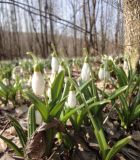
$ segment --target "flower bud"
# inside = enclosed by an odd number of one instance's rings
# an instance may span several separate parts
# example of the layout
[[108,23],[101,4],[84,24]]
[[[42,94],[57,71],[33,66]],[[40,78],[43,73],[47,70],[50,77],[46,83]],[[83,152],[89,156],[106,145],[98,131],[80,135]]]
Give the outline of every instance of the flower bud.
[[61,65],[59,65],[58,73],[60,73],[60,72],[65,70],[63,66]]
[[90,79],[90,75],[91,73],[89,64],[86,62],[84,62],[81,72],[81,78],[83,82],[88,81]]
[[75,90],[74,89],[72,85],[71,87],[68,95],[67,106],[68,106],[72,108],[76,106],[77,103]]
[[128,63],[125,59],[123,66],[124,72],[125,70],[126,75],[128,75],[129,65],[128,67]]
[[38,66],[35,66],[34,71],[32,78],[32,89],[34,93],[34,94],[39,96],[43,95],[45,87],[45,84],[43,76],[41,72],[40,71]]
[[55,55],[54,57],[53,55],[51,63],[52,73],[56,73],[57,72],[59,67],[59,63]]
[[39,111],[37,110],[36,109],[35,114],[36,124],[40,125],[42,122],[42,117]]
[[110,76],[109,72],[105,70],[105,68],[100,67],[98,74],[99,79],[102,80],[109,80]]

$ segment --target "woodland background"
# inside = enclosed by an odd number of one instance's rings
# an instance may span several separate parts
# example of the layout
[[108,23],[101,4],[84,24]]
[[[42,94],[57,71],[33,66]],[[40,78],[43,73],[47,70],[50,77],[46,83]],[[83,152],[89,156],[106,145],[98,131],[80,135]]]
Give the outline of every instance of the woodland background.
[[20,58],[24,57],[27,51],[32,51],[41,57],[45,58],[49,56],[51,49],[51,44],[53,43],[60,54],[70,57],[74,56],[76,57],[82,55],[82,48],[85,47],[90,51],[90,54],[95,56],[101,54],[119,54],[123,53],[124,45],[124,41],[123,6],[121,0],[0,0],[0,59],[9,59]]

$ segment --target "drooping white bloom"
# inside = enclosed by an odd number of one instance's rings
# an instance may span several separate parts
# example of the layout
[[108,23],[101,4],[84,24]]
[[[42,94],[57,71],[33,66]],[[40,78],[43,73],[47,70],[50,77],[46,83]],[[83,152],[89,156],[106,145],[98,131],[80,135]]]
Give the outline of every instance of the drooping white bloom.
[[109,72],[104,68],[100,67],[98,74],[99,79],[102,80],[109,80],[110,76]]
[[124,72],[125,70],[126,75],[128,75],[129,65],[128,67],[128,63],[125,59],[123,66]]
[[65,70],[63,66],[61,65],[59,65],[58,73],[60,73],[60,72]]
[[52,73],[50,76],[50,85],[54,82],[56,75],[56,73]]
[[15,79],[18,77],[21,77],[23,74],[23,70],[21,66],[17,66],[13,68],[12,74],[12,78]]
[[68,95],[67,106],[71,107],[71,108],[76,106],[77,102],[76,98],[76,94],[74,90],[70,90]]
[[34,94],[39,96],[43,95],[45,87],[45,84],[43,76],[41,72],[39,71],[34,71],[34,73],[32,77],[32,89],[34,93]]
[[5,85],[9,85],[9,80],[6,78],[5,77],[2,81]]
[[91,73],[89,64],[86,62],[84,62],[81,72],[81,78],[83,82],[88,81],[90,79],[90,75]]
[[59,67],[59,63],[56,57],[54,55],[52,58],[51,65],[52,73],[56,73],[57,72]]
[[40,125],[42,122],[42,117],[39,111],[37,110],[36,109],[35,114],[36,124]]
[[51,88],[49,87],[47,91],[47,95],[50,100],[51,98]]

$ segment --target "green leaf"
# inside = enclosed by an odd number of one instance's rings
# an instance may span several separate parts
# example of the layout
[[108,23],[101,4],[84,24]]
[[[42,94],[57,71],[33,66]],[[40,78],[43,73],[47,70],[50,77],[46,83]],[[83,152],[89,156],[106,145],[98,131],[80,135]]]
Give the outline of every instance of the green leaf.
[[35,112],[35,107],[33,103],[29,108],[28,111],[28,138],[30,138],[32,134],[33,134],[36,129],[36,125]]
[[[87,108],[84,108],[83,111],[82,117],[80,117],[78,121],[81,121],[88,111],[89,110],[93,108],[94,107],[98,106],[98,108],[101,104],[102,105],[106,103],[109,103],[111,101],[109,100],[105,100],[98,102],[93,103],[90,102],[92,102],[94,101],[94,98],[90,98],[92,99],[89,99],[86,103],[89,105]],[[81,105],[71,110],[69,110],[71,111],[67,113],[62,117],[61,121],[62,119],[62,122],[66,122],[71,116],[79,110],[80,110],[84,107],[86,106],[83,104],[81,104]],[[90,103],[92,104],[89,104],[91,105],[88,104]]]
[[51,87],[51,94],[52,100],[53,102],[57,101],[57,100],[62,93],[62,91],[64,83],[64,71],[61,71],[56,77]]
[[98,118],[92,116],[91,112],[89,110],[88,115],[89,113],[89,117],[91,121],[92,125],[94,129],[94,133],[98,142],[102,156],[103,159],[105,159],[107,151],[108,151],[109,147],[106,141],[105,135],[102,127],[102,124],[100,123]]
[[125,91],[128,87],[128,86],[129,85],[125,86],[119,88],[113,93],[109,96],[109,99],[112,100],[119,96],[119,95]]
[[117,153],[127,144],[129,143],[132,138],[133,137],[129,136],[127,137],[122,139],[117,142],[116,143],[110,150],[107,155],[105,159],[106,160],[111,160],[115,155]]
[[19,148],[10,140],[1,135],[0,136],[0,137],[9,147],[13,149],[18,156],[22,156],[23,158],[24,155],[21,149]]
[[135,119],[140,117],[140,104],[138,105],[137,105],[133,111],[132,111],[130,119],[130,123],[135,120]]
[[19,138],[21,144],[24,149],[25,146],[27,141],[27,137],[23,129],[17,120],[13,117],[9,115],[8,114],[9,120],[10,118],[11,123],[14,127]]
[[126,74],[122,68],[115,65],[113,65],[113,69],[118,79],[118,82],[120,87],[127,85],[127,78]]
[[63,99],[63,100],[56,104],[56,106],[53,106],[55,107],[51,110],[50,115],[50,116],[54,117],[58,117],[57,118],[61,115],[59,114],[58,116],[58,113],[61,113],[62,110],[64,105],[65,101],[66,98]]
[[30,92],[26,92],[26,94],[33,103],[34,104],[36,109],[39,111],[42,116],[43,120],[46,121],[48,120],[49,113],[49,109],[47,105],[46,107],[46,104],[43,102],[36,96],[32,93]]

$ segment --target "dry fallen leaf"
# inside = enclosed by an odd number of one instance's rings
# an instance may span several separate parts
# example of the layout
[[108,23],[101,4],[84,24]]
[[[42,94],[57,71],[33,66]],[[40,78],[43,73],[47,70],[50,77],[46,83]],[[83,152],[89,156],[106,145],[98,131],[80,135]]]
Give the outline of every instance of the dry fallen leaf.
[[5,151],[7,147],[7,145],[1,138],[0,140],[0,153]]

